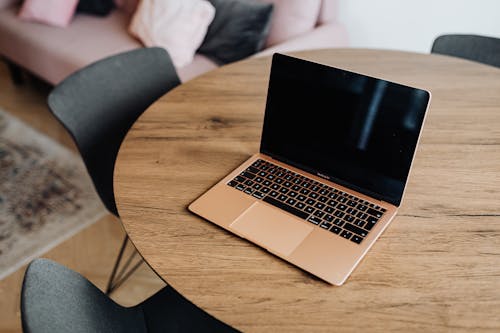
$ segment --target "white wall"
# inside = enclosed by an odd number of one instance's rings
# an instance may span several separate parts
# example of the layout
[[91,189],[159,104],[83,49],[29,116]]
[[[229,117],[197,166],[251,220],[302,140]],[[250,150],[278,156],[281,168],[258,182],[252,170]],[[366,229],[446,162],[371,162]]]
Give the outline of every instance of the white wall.
[[433,40],[439,35],[446,33],[470,33],[491,36],[500,38],[500,0],[339,0],[339,19],[347,28],[350,40],[350,46],[357,47],[396,49],[429,53]]

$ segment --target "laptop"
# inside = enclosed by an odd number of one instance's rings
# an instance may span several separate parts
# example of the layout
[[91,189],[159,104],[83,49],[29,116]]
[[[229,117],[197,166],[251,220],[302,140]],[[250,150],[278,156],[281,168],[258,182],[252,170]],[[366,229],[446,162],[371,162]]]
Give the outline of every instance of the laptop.
[[272,61],[260,150],[191,204],[189,210],[209,221],[257,245],[333,285],[342,285],[360,261],[393,219],[401,203],[430,98],[428,91],[276,53]]

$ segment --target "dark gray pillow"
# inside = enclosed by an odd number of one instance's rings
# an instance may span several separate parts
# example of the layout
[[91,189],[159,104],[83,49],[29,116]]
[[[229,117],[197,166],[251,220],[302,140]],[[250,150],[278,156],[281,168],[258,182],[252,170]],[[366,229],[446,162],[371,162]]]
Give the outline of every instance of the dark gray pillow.
[[216,9],[215,18],[208,29],[207,34],[198,52],[205,55],[220,64],[224,64],[236,61],[249,56],[261,50],[266,40],[269,33],[273,9],[273,4],[264,4],[240,0],[208,0]]
[[107,16],[115,6],[113,0],[79,0],[76,12],[78,12],[95,15],[100,16]]

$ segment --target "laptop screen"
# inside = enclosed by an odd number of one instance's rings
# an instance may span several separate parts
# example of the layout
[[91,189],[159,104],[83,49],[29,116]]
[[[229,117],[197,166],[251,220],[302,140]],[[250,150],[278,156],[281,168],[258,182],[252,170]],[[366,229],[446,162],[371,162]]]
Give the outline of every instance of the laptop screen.
[[363,193],[398,206],[401,200],[430,96],[426,91],[278,54],[275,54],[273,58],[261,144],[261,152],[281,161]]

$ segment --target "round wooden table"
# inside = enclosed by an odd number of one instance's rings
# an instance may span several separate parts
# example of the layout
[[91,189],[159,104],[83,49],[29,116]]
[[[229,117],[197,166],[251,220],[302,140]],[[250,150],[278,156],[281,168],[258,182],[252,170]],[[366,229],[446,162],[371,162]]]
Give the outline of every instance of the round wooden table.
[[353,49],[334,49],[296,53],[298,57],[430,90],[433,96],[407,189],[399,214],[343,286],[331,286],[257,247],[190,213],[186,206],[260,148],[259,147],[271,58],[255,58],[223,67],[176,88],[151,106],[137,121],[123,143],[117,160],[114,180],[117,204],[125,229],[140,253],[159,276],[194,303],[221,320],[243,331],[392,331],[422,330],[437,331],[500,330],[500,69],[450,57],[391,51]]

